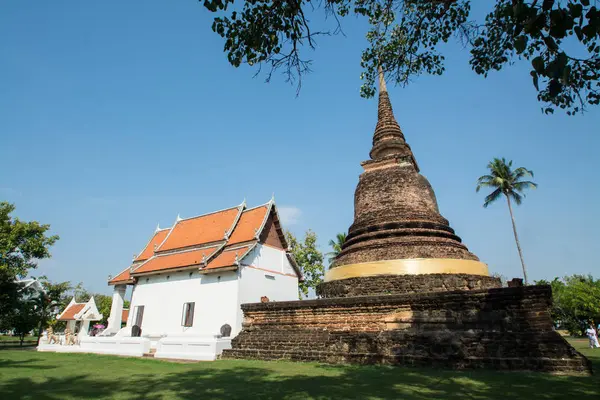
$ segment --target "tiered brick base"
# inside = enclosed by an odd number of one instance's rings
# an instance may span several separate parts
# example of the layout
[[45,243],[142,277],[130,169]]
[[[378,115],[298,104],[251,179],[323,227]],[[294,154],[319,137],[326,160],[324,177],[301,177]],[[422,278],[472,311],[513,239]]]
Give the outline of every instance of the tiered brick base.
[[223,351],[223,358],[282,359],[336,363],[371,363],[438,366],[454,368],[489,368],[513,370],[534,370],[561,373],[591,373],[591,365],[587,359],[575,350],[557,333],[552,330],[552,324],[548,311],[551,300],[550,286],[530,286],[514,288],[504,288],[420,294],[390,295],[336,298],[302,301],[246,304],[242,306],[245,317],[243,330],[232,342],[232,349]]
[[469,290],[498,288],[502,286],[500,278],[486,276],[465,274],[421,274],[417,275],[380,275],[365,277],[360,277],[337,280],[321,283],[317,288],[317,295],[324,298],[364,296],[419,293],[430,292],[444,292],[460,290]]

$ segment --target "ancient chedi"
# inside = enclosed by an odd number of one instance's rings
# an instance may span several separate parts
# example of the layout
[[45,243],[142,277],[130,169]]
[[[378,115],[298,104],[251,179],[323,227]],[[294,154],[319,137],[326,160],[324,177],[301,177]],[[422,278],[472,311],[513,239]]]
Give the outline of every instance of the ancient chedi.
[[323,298],[312,300],[243,304],[244,319],[241,332],[232,341],[232,348],[223,352],[224,358],[282,359],[336,363],[374,363],[437,366],[453,368],[485,368],[558,372],[590,372],[590,362],[574,349],[554,330],[549,311],[551,304],[551,288],[547,286],[521,286],[502,288],[498,279],[489,276],[487,266],[469,251],[439,212],[436,199],[430,184],[419,172],[418,164],[394,116],[383,77],[380,73],[379,113],[369,160],[362,164],[365,170],[361,176],[355,194],[355,217],[342,250],[316,292]]
[[[362,163],[364,169],[355,192],[355,217],[342,250],[326,277],[326,283],[320,287],[319,292],[323,297],[335,297],[381,293],[405,293],[410,292],[483,288],[500,286],[500,280],[489,277],[487,266],[468,250],[439,211],[434,191],[425,177],[419,173],[419,166],[394,116],[383,75],[380,70],[378,117],[369,160]],[[417,276],[427,273],[427,277]]]

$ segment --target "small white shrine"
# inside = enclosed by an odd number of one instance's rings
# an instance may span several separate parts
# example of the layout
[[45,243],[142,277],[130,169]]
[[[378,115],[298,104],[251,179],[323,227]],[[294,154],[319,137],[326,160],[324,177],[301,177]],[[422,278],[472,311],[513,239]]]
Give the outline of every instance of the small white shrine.
[[[281,225],[275,203],[272,198],[268,203],[248,209],[244,202],[238,206],[190,218],[177,218],[172,227],[164,229],[158,227],[140,254],[134,257],[132,264],[107,282],[114,287],[112,305],[107,327],[99,336],[80,337],[80,351],[137,356],[152,354],[157,358],[204,360],[215,360],[225,348],[231,348],[231,340],[241,329],[243,316],[240,304],[267,301],[298,300],[298,283],[302,275],[291,254]],[[128,287],[132,290],[129,312],[124,313],[123,307]],[[121,327],[124,314],[127,319],[125,327]]]
[[66,322],[66,327],[64,333],[57,334],[50,328],[46,331],[38,347],[38,351],[49,351],[74,352],[79,351],[81,340],[89,335],[91,322],[100,320],[104,317],[100,313],[92,296],[86,303],[77,303],[74,297],[70,302],[65,309],[55,319]]

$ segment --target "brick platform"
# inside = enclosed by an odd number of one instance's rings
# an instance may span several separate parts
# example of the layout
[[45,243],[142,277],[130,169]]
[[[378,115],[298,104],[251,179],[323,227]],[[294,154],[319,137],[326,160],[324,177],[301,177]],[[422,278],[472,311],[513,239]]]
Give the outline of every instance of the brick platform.
[[591,365],[588,360],[569,345],[558,333],[554,332],[548,310],[551,302],[551,290],[549,286],[518,287],[432,293],[335,298],[303,301],[242,304],[245,318],[242,332],[232,340],[232,350],[224,350],[223,357],[270,360],[281,359],[335,363],[369,363],[439,366],[454,368],[490,368],[508,370],[532,370],[559,373],[591,373]]

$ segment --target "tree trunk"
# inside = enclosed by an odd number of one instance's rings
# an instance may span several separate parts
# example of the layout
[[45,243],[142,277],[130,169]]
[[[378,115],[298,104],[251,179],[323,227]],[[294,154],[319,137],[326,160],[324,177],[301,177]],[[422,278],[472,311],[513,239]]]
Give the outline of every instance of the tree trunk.
[[512,210],[511,202],[509,196],[506,196],[510,215],[515,239],[519,255],[522,266],[524,278],[524,282],[526,286],[528,283],[527,273],[520,244],[518,237],[514,216]]
[[38,328],[37,341],[37,346],[39,346],[40,341],[42,334],[44,323],[45,317],[46,316],[42,315]]

